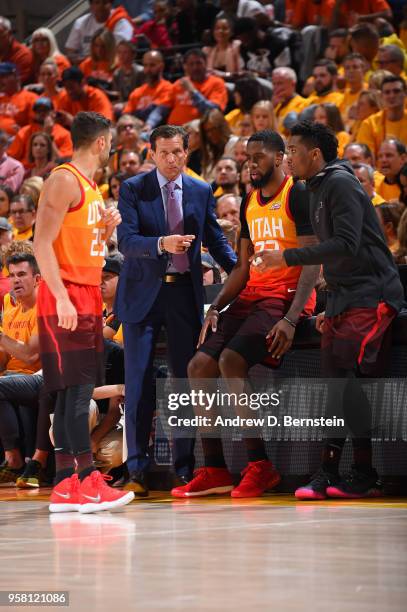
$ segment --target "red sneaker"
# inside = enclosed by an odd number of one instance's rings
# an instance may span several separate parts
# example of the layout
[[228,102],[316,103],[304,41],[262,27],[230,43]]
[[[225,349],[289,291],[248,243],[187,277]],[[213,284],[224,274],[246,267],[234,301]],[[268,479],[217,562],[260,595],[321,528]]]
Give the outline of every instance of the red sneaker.
[[231,497],[238,498],[260,497],[264,492],[278,485],[281,480],[281,476],[275,469],[270,461],[262,460],[261,461],[249,462],[247,467],[242,472],[242,479],[239,485],[232,490]]
[[112,476],[104,475],[96,469],[80,483],[80,503],[79,512],[84,513],[89,513],[110,510],[126,505],[134,499],[134,493],[131,491],[127,492],[114,489],[106,484],[106,481],[112,480]]
[[233,488],[232,479],[230,474],[226,468],[202,467],[194,471],[194,478],[186,485],[178,487],[172,489],[171,495],[178,498],[185,498],[199,496],[206,496],[214,494],[222,494],[230,492]]
[[72,475],[72,476],[61,481],[53,488],[50,499],[49,511],[53,513],[60,512],[65,512],[78,511],[80,506],[79,491],[80,485],[77,473]]

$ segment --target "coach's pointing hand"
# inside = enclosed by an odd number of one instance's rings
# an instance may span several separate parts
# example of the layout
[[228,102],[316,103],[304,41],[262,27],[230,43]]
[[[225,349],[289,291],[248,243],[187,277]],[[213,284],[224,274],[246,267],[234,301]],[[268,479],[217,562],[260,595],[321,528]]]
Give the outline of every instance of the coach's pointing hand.
[[195,238],[195,235],[172,235],[163,237],[163,243],[164,249],[168,252],[175,254],[185,253],[190,247],[192,242]]
[[77,322],[78,318],[77,311],[75,307],[72,303],[68,296],[58,299],[56,302],[56,307],[58,318],[58,326],[71,331],[75,331],[77,327]]

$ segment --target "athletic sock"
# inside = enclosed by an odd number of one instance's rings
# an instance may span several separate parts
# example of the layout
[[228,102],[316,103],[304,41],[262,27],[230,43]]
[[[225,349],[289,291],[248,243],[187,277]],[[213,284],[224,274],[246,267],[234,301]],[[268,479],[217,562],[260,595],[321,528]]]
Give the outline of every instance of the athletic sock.
[[369,472],[372,468],[372,447],[371,440],[367,438],[352,438],[353,452],[354,464],[357,469],[363,472],[367,471]]
[[259,461],[268,460],[268,458],[263,440],[258,438],[246,438],[244,439],[249,462],[255,462]]
[[227,468],[224,457],[223,452],[222,442],[220,438],[202,438],[201,440],[203,449],[204,459],[204,463],[205,467]]
[[322,456],[322,466],[324,470],[333,474],[337,474],[342,453],[343,447],[339,438],[338,440],[339,444],[335,444],[331,443],[327,444],[323,451]]
[[56,469],[55,484],[57,484],[63,480],[72,476],[75,472],[74,465],[74,458],[72,454],[61,451],[56,451],[55,454]]

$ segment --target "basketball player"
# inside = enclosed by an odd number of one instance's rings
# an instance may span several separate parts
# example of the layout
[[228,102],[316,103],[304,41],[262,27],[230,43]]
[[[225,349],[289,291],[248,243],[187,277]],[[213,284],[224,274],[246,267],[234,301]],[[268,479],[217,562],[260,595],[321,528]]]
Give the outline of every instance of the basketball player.
[[[238,260],[221,291],[211,306],[204,322],[199,341],[199,350],[190,362],[188,372],[192,387],[194,379],[216,379],[219,375],[233,382],[233,392],[241,384],[241,393],[249,369],[269,356],[269,350],[276,366],[291,345],[297,323],[302,315],[311,315],[315,305],[314,288],[320,267],[276,269],[266,274],[259,274],[255,267],[250,265],[250,257],[257,251],[303,246],[315,243],[309,217],[308,195],[303,183],[296,183],[282,170],[285,146],[279,134],[268,129],[255,134],[248,141],[247,150],[251,180],[254,189],[246,196],[241,207],[241,232]],[[202,436],[202,443],[206,466],[196,471],[194,479],[184,486],[173,489],[172,493],[176,498],[231,492],[232,497],[256,497],[279,483],[280,477],[267,457],[263,441],[260,437],[245,439],[249,462],[239,486],[233,489],[231,476],[226,467],[221,439]],[[225,313],[220,314],[223,309],[233,302]],[[207,334],[211,329],[213,333],[206,339]]]
[[[380,496],[382,489],[376,470],[372,466],[372,448],[369,434],[371,415],[370,405],[360,383],[360,376],[383,376],[389,348],[388,333],[392,321],[403,303],[403,291],[396,266],[388,249],[374,207],[347,161],[337,159],[338,142],[332,131],[325,126],[304,121],[293,126],[288,147],[288,162],[295,177],[307,180],[310,196],[312,226],[320,244],[304,248],[292,248],[258,253],[261,263],[256,269],[263,271],[278,270],[321,264],[328,289],[325,315],[318,316],[317,327],[322,332],[321,349],[322,376],[328,379],[339,379],[328,384],[328,410],[331,415],[343,412],[347,425],[344,436],[333,431],[327,438],[320,469],[306,486],[297,489],[296,497],[300,499],[350,498]],[[338,468],[347,433],[351,433],[353,447],[354,463],[350,472],[340,477]]]
[[106,242],[122,219],[115,208],[105,209],[102,197],[93,178],[97,169],[107,164],[111,145],[110,122],[100,114],[92,112],[79,112],[73,121],[71,133],[74,150],[72,161],[55,168],[44,186],[39,203],[34,248],[43,279],[39,288],[37,305],[40,349],[46,390],[57,392],[53,429],[55,442],[56,480],[51,497],[50,512],[78,511],[87,513],[110,509],[126,504],[134,498],[133,492],[125,493],[108,487],[103,476],[93,466],[88,423],[89,401],[103,369],[102,304],[100,288]]

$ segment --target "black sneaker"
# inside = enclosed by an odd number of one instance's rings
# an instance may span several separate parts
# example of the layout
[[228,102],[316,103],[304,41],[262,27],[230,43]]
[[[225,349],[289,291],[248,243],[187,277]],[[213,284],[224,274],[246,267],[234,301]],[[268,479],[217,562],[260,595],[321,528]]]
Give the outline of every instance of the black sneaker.
[[140,471],[131,473],[128,479],[123,486],[123,490],[132,491],[134,492],[135,496],[142,497],[147,497],[149,493],[147,482],[147,478],[146,472]]
[[321,467],[313,476],[310,482],[306,485],[297,489],[295,492],[295,497],[300,500],[322,500],[327,498],[327,488],[338,483],[340,479],[338,474],[331,473],[325,470]]
[[383,485],[379,479],[377,472],[374,468],[368,468],[362,471],[353,465],[349,473],[343,476],[338,483],[328,487],[326,492],[329,497],[338,498],[350,499],[372,497],[382,497],[384,494]]
[[18,477],[24,472],[25,465],[18,469],[14,469],[9,466],[6,460],[0,465],[0,483],[2,484],[11,483],[15,483]]
[[26,465],[23,473],[17,479],[16,484],[17,488],[39,488],[43,484],[50,484],[46,479],[41,465],[38,461],[34,460],[30,460]]

